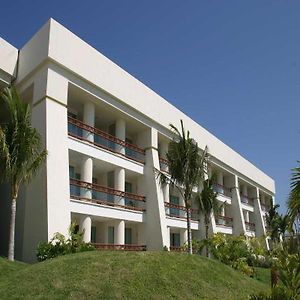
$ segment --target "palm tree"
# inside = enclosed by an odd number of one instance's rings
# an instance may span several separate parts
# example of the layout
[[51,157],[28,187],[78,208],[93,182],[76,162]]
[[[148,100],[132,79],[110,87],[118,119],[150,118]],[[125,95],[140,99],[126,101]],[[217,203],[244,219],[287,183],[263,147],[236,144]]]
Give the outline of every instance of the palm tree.
[[[210,225],[211,215],[213,212],[216,216],[218,214],[221,207],[218,202],[217,197],[217,193],[214,191],[213,186],[214,178],[209,178],[211,179],[206,179],[203,183],[203,187],[201,193],[198,193],[196,197],[199,207],[199,211],[200,213],[201,211],[204,216],[205,230],[205,234],[206,240],[208,239],[209,225]],[[206,255],[208,258],[209,254],[208,251],[208,247],[206,247]]]
[[289,224],[290,220],[289,219],[289,215],[279,215],[278,218],[277,223],[279,235],[284,242],[285,238],[285,235],[289,228]]
[[269,229],[270,227],[270,235],[272,242],[276,242],[279,241],[280,232],[279,231],[278,221],[279,215],[278,211],[277,211],[280,206],[279,204],[273,205],[271,202],[271,206],[269,210],[266,215],[266,222]]
[[[291,170],[294,172],[292,173],[291,184],[291,190],[288,201],[288,205],[290,220],[290,226],[292,229],[293,225],[297,232],[298,230],[299,232],[300,222],[300,167],[297,167]],[[300,162],[299,160],[298,163]]]
[[169,184],[177,189],[184,200],[187,216],[188,247],[188,252],[192,255],[192,244],[191,221],[191,210],[193,193],[193,189],[198,186],[200,181],[203,180],[205,171],[205,165],[207,153],[206,149],[201,153],[197,143],[190,136],[189,130],[186,132],[184,128],[183,122],[181,119],[181,133],[174,125],[170,124],[171,129],[175,134],[175,138],[170,143],[168,152],[166,156],[169,163],[169,176],[159,171],[159,175],[161,184]]
[[20,187],[23,183],[27,183],[31,180],[45,160],[47,153],[42,147],[41,138],[36,129],[32,127],[30,113],[29,105],[21,99],[15,87],[12,87],[4,89],[0,97],[1,102],[6,106],[8,121],[0,126],[0,160],[1,180],[6,182],[10,185],[11,205],[11,216],[9,233],[8,256],[8,260],[14,260],[15,226],[16,212],[16,205]]

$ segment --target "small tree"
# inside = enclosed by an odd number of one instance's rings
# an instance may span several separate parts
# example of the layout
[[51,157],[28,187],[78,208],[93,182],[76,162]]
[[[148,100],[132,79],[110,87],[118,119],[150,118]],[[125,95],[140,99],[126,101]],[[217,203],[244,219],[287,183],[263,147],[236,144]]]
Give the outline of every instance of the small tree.
[[191,221],[191,210],[193,193],[193,189],[198,186],[200,181],[203,180],[205,171],[205,165],[207,150],[201,153],[197,143],[190,136],[189,130],[186,132],[183,125],[183,121],[181,119],[181,132],[172,124],[170,126],[172,130],[175,134],[175,138],[170,143],[168,153],[166,154],[169,168],[169,176],[159,171],[159,175],[161,184],[169,184],[177,189],[183,198],[187,214],[188,247],[188,252],[192,255],[192,244]]
[[31,180],[45,160],[47,153],[42,147],[41,138],[36,129],[32,127],[30,113],[29,105],[22,101],[15,87],[5,88],[1,95],[0,99],[5,104],[8,114],[8,122],[0,126],[0,172],[1,179],[10,185],[11,205],[11,216],[9,233],[8,260],[14,260],[15,227],[16,211],[16,206],[20,188],[23,183],[27,183]]
[[[221,208],[221,204],[220,206],[217,199],[217,193],[214,191],[213,186],[213,178],[209,179],[206,179],[203,183],[203,187],[201,193],[198,193],[196,197],[199,207],[199,211],[200,213],[201,211],[204,216],[205,230],[205,235],[206,239],[208,239],[208,235],[210,222],[212,213],[216,215],[218,214]],[[206,256],[208,257],[209,255],[208,251],[208,247],[206,247]]]

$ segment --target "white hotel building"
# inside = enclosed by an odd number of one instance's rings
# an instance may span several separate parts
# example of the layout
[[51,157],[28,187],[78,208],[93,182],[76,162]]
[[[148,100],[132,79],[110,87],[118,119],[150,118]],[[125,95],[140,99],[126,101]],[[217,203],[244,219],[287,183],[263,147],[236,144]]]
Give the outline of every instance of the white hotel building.
[[[220,202],[226,202],[220,215],[211,217],[211,232],[221,232],[234,235],[261,236],[266,234],[265,212],[274,199],[275,185],[272,179],[164,99],[54,20],[50,20],[19,50],[0,38],[0,89],[6,86],[14,80],[24,100],[31,104],[32,112],[32,122],[43,137],[44,144],[49,153],[45,167],[28,187],[23,188],[17,205],[16,258],[25,261],[34,261],[37,245],[41,241],[51,239],[56,231],[67,235],[70,222],[76,221],[80,229],[84,229],[84,240],[93,242],[100,248],[114,248],[141,250],[160,250],[165,246],[173,250],[184,244],[187,238],[185,211],[182,200],[174,190],[160,185],[154,169],[167,170],[166,154],[172,135],[168,124],[179,126],[180,118],[203,150],[207,144],[211,158],[210,170],[217,173],[218,183],[215,188]],[[0,255],[6,255],[7,249],[10,204],[7,186],[2,185],[0,191]],[[193,202],[192,238],[201,238],[204,233],[203,218],[198,216],[197,205]]]

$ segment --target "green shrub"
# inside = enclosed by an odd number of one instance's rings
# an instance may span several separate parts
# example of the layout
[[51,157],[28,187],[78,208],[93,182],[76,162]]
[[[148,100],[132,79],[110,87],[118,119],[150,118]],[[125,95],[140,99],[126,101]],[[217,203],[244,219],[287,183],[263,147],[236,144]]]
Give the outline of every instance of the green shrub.
[[83,241],[83,232],[76,232],[76,223],[71,223],[69,230],[69,238],[66,240],[65,236],[57,232],[49,242],[43,242],[39,243],[37,250],[37,257],[38,261],[42,261],[54,258],[58,256],[73,253],[88,251],[96,249],[90,244]]

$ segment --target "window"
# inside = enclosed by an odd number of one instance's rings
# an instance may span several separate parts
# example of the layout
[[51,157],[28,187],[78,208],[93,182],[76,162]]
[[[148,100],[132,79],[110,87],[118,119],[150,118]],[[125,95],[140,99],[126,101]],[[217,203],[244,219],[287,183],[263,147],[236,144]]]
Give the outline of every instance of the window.
[[176,247],[180,247],[180,233],[171,233],[171,240],[170,242],[171,246]]
[[132,228],[125,228],[125,242],[126,246],[128,244],[132,244]]
[[93,226],[91,228],[91,241],[92,243],[96,243],[96,228],[97,227]]
[[[132,184],[128,182],[125,182],[125,192],[130,193],[132,193],[133,189],[132,188]],[[125,198],[125,204],[126,206],[130,206],[135,207],[135,204],[133,200],[129,198]]]
[[108,243],[110,244],[114,244],[114,228],[113,226],[109,226],[108,229]]
[[[179,198],[178,196],[170,195],[170,203],[172,204],[179,205]],[[170,215],[173,216],[171,215],[176,216],[180,216],[180,210],[178,208],[174,208],[170,207]]]

